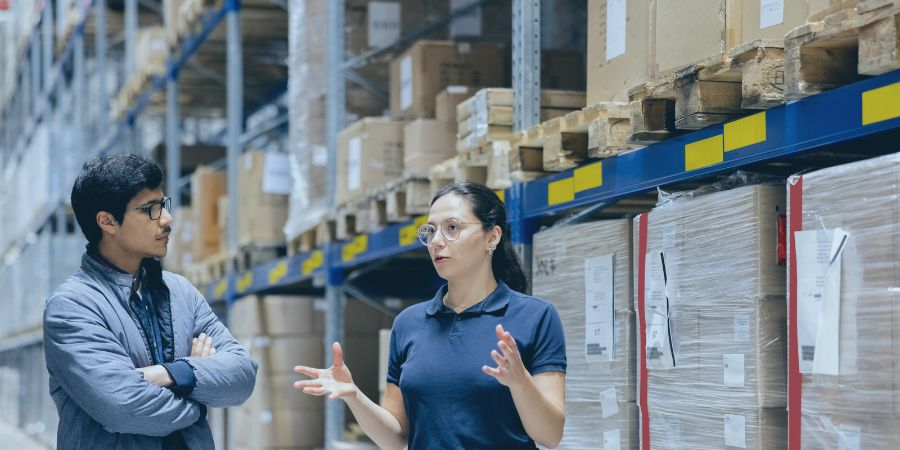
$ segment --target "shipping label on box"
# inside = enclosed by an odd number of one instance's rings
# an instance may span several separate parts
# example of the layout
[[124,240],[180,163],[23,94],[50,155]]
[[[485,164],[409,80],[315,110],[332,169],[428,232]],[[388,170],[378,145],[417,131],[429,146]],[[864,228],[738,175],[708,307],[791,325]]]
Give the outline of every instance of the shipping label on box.
[[401,36],[401,4],[396,2],[372,1],[368,3],[368,45],[371,47],[380,47],[388,45],[396,41]]
[[585,352],[587,361],[611,361],[615,359],[615,330],[614,323],[615,313],[614,290],[614,270],[615,266],[614,255],[605,255],[586,259],[584,263],[585,293]]

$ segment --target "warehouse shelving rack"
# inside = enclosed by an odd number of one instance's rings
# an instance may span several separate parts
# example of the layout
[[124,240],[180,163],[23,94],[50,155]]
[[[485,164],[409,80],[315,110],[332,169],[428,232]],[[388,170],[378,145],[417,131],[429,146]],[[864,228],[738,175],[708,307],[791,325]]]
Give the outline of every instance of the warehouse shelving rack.
[[[530,259],[531,239],[543,220],[588,207],[598,208],[665,186],[702,181],[739,169],[762,170],[786,175],[811,166],[826,166],[900,150],[900,70],[787,104],[725,124],[717,125],[528,183],[516,184],[500,193],[508,208],[513,241],[526,261]],[[262,264],[247,271],[230,274],[201,289],[211,303],[228,304],[242,295],[324,289],[327,307],[326,342],[340,340],[343,333],[343,303],[349,295],[391,313],[382,302],[372,299],[376,293],[390,293],[390,287],[378,286],[370,280],[380,270],[407,274],[413,281],[407,288],[409,295],[428,295],[436,281],[414,232],[424,220],[423,216],[357,238]],[[227,130],[229,186],[235,181],[233,170],[241,144],[260,131],[243,131],[242,119],[241,93],[239,0],[229,0],[209,13],[202,32],[186,42],[170,65],[165,79],[159,79],[99,146],[107,149],[129,132],[154,93],[166,88],[166,113],[167,171],[170,185],[178,186],[179,145],[177,124],[178,70],[202,44],[207,34],[223,20],[228,22],[228,126]],[[514,115],[517,130],[538,123],[540,79],[540,0],[514,1],[513,60]],[[343,57],[343,1],[329,2],[328,97],[328,134],[333,156],[337,134],[343,124],[343,81],[354,64]],[[344,425],[343,406],[329,401],[326,413],[326,437],[328,444],[338,441]],[[79,29],[60,58],[74,59],[77,68]],[[42,110],[49,107],[48,95],[36,107],[38,121]],[[63,76],[62,62],[51,73],[50,81]],[[266,128],[282,126],[282,117],[268,123]],[[334,173],[334,157],[330,156],[329,169]]]

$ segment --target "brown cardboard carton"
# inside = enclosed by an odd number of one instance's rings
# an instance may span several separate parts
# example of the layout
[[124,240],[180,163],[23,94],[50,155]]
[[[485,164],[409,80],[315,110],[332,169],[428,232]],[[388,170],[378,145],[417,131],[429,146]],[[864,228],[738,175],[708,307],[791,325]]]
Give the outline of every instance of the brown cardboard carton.
[[238,299],[234,304],[231,311],[229,327],[233,335],[242,337],[261,336],[283,337],[288,336],[314,336],[323,334],[323,313],[315,310],[314,305],[315,297],[270,295],[262,296],[249,295]]
[[247,342],[243,342],[250,352],[251,356],[259,363],[259,376],[291,375],[296,365],[306,365],[312,367],[321,367],[324,362],[324,344],[321,334],[320,336],[286,337],[269,337],[261,336],[252,338]]
[[[605,101],[628,101],[628,89],[646,81],[649,74],[649,52],[650,8],[647,2],[635,1],[627,1],[625,15],[619,14],[611,20],[607,16],[607,0],[588,0],[588,27],[586,60],[587,72],[587,104],[591,105]],[[618,43],[624,38],[624,47],[613,45],[611,50],[617,50],[615,55],[607,55],[607,39]]]
[[343,204],[363,197],[369,189],[380,187],[387,182],[401,176],[403,167],[403,123],[385,118],[365,118],[348,127],[338,135],[337,176],[337,204]]
[[396,118],[429,118],[435,115],[435,96],[444,88],[451,85],[460,85],[476,87],[503,86],[505,79],[505,51],[501,44],[440,41],[419,41],[391,62],[390,89],[391,115]]
[[457,105],[470,97],[475,93],[475,89],[464,86],[449,86],[438,94],[435,100],[436,109],[435,112],[435,117],[438,121],[449,122],[457,122],[456,111]]
[[249,244],[275,245],[282,244],[285,240],[283,229],[287,216],[288,195],[291,190],[290,164],[286,154],[272,152],[252,151],[244,154],[239,162],[238,181],[238,244],[242,246]]
[[805,23],[808,13],[808,2],[804,0],[788,0],[784,1],[760,0],[733,1],[728,13],[734,15],[739,5],[740,20],[733,18],[728,21],[731,48],[759,39],[783,40],[785,35],[793,29]]
[[865,0],[808,0],[809,4],[809,21],[817,21],[822,19],[826,16],[837,12],[856,7],[858,4],[863,2]]
[[244,408],[236,410],[234,421],[232,423],[238,445],[253,449],[272,448],[321,448],[324,441],[324,415],[322,411],[314,410],[270,409],[258,411]]
[[404,126],[404,172],[408,174],[416,174],[426,176],[431,167],[455,155],[456,133],[456,124],[452,122],[443,122],[432,119],[418,119]]
[[581,53],[562,50],[543,50],[541,54],[541,89],[573,90],[584,91],[585,87],[585,72],[584,63]]
[[220,250],[220,234],[218,224],[218,199],[226,193],[226,174],[222,171],[215,171],[200,165],[192,177],[191,187],[192,197],[191,205],[195,216],[196,235],[193,244],[193,257],[195,261],[203,259],[216,253]]
[[181,273],[185,269],[193,263],[192,249],[195,232],[194,233],[195,222],[191,206],[181,206],[173,215],[172,230],[170,236],[170,242],[168,246],[168,251],[163,261],[165,270],[177,273]]

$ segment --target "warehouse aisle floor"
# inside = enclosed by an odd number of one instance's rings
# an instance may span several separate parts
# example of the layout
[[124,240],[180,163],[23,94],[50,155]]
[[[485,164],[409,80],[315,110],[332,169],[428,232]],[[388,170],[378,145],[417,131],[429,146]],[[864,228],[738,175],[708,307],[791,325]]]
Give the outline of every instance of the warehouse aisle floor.
[[0,420],[0,442],[2,442],[4,448],[7,448],[21,450],[46,450],[50,448],[36,441],[17,428],[14,427],[4,421]]

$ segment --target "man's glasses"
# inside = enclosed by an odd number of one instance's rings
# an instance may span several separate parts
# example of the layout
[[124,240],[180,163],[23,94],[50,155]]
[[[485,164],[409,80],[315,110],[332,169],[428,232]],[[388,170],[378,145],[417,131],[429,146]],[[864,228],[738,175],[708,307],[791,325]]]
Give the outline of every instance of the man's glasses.
[[430,224],[423,224],[418,230],[418,238],[421,243],[426,246],[429,246],[438,231],[438,229],[447,241],[454,241],[459,238],[461,230],[461,225],[469,224],[480,225],[480,223],[471,223],[461,222],[454,218],[450,218],[443,221],[438,228]]
[[163,207],[168,211],[171,211],[171,198],[167,197],[163,197],[163,199],[154,203],[131,209],[130,211],[138,211],[143,212],[149,215],[150,219],[154,221],[160,219],[162,212]]

